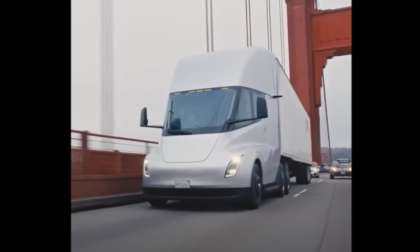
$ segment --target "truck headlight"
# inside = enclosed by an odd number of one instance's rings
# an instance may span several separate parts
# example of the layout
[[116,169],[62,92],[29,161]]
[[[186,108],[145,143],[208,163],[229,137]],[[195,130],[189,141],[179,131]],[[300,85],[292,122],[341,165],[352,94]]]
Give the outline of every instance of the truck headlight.
[[333,167],[330,169],[334,172],[338,170],[334,167]]
[[241,159],[239,156],[234,156],[228,164],[228,165],[225,172],[225,177],[230,177],[235,176],[239,167]]
[[350,173],[352,170],[351,166],[349,169]]
[[146,158],[143,163],[143,175],[146,177],[150,177],[150,173],[148,165],[148,161]]

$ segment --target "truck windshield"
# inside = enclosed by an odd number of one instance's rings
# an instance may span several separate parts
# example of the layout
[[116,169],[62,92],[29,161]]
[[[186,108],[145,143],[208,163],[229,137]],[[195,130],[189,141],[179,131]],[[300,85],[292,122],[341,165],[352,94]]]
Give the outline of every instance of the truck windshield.
[[163,135],[179,135],[205,133],[212,133],[221,132],[225,126],[225,122],[230,118],[234,105],[236,95],[239,89],[234,87],[225,88],[217,88],[171,93],[169,99],[168,106],[164,128]]

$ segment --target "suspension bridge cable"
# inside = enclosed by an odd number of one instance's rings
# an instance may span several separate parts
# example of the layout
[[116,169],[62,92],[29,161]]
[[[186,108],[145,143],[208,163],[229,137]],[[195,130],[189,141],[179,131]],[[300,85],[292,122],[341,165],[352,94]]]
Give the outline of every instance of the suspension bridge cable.
[[213,2],[214,1],[210,0],[210,14],[209,12],[210,16],[210,31],[211,37],[210,35],[211,41],[211,46],[210,48],[212,53],[214,50],[214,39],[213,22]]
[[209,24],[208,9],[208,0],[205,0],[205,7],[206,23],[206,49],[208,53],[210,49],[209,46],[209,26],[208,22]]
[[250,0],[244,0],[245,2],[245,9],[246,27],[246,39],[247,47],[252,47],[252,43],[251,20],[251,9]]
[[281,56],[283,68],[284,68],[285,62],[285,51],[284,34],[284,25],[283,20],[284,22],[283,15],[283,1],[285,0],[279,0],[279,6],[280,24],[280,39],[281,49]]
[[272,45],[271,30],[271,0],[266,0],[266,5],[267,23],[267,39],[268,49],[271,53],[272,49]]
[[324,78],[324,74],[322,74],[322,83],[324,96],[325,112],[326,117],[327,135],[328,139],[329,157],[329,163],[330,167],[332,163],[332,158],[331,141],[330,136],[329,123],[328,114],[327,103],[326,92],[326,88]]
[[213,33],[214,35],[213,26],[213,4],[212,0],[205,0],[205,4],[206,30],[206,48],[207,52],[213,52],[214,50],[214,38]]
[[252,46],[252,22],[251,7],[250,0],[248,0],[248,10],[249,26],[249,44],[251,48]]
[[243,0],[245,1],[245,13],[246,29],[246,46],[249,47],[249,41],[248,26],[248,9],[247,0]]
[[249,24],[248,7],[248,0],[244,0],[245,2],[245,11],[246,27],[246,46],[249,47],[250,47],[249,36]]

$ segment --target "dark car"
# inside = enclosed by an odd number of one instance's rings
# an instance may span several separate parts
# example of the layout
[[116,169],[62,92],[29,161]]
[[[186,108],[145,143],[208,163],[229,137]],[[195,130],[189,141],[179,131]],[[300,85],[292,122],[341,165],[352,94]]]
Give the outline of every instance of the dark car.
[[351,160],[347,159],[337,159],[333,166],[330,169],[330,179],[334,179],[335,177],[342,176],[351,177],[352,175],[352,171]]
[[328,173],[329,172],[329,168],[328,165],[324,164],[321,164],[320,167],[320,173]]

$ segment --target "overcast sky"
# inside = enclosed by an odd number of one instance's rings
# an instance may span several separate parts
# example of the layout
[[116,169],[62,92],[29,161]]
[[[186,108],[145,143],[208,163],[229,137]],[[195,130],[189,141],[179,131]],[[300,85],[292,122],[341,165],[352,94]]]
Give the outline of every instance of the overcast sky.
[[[203,53],[206,49],[204,0],[142,0],[113,0],[114,94],[114,135],[154,140],[159,140],[160,130],[156,129],[138,128],[139,112],[142,106],[147,106],[149,111],[149,123],[154,124],[162,124],[170,83],[177,60],[184,56]],[[100,0],[72,0],[72,128],[101,133],[100,94],[100,59]],[[351,56],[344,56],[329,60],[324,71],[325,77],[332,146],[339,147],[351,146]],[[215,50],[246,47],[245,20],[245,8],[243,0],[214,0],[214,38]],[[265,0],[251,0],[253,46],[266,48],[267,42],[266,38]],[[272,24],[273,52],[281,59],[279,1],[272,0]],[[337,8],[352,5],[350,0],[318,0],[319,9]],[[321,127],[322,145],[327,146],[324,110],[322,106],[321,111]],[[286,60],[288,57],[287,36],[285,42]],[[288,72],[288,59],[284,66]],[[287,27],[286,19],[282,24]]]
[[[324,70],[324,77],[326,90],[328,113],[330,124],[330,134],[332,147],[351,147],[351,55],[347,56],[335,57],[329,60]],[[318,7],[321,9],[330,9],[351,6],[351,0],[318,0]],[[321,90],[322,97],[322,107],[320,108],[321,128],[321,146],[328,146],[327,137],[327,130],[325,116],[325,110],[323,94],[323,90]]]

